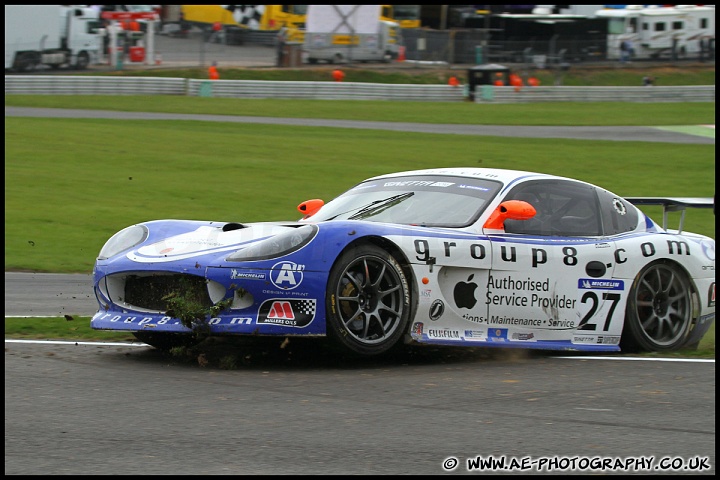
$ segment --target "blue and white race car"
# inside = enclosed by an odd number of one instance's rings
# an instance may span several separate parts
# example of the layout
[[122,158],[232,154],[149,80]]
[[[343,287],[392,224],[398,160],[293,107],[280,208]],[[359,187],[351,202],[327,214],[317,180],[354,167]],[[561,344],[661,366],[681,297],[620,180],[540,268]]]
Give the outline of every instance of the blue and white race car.
[[388,174],[365,180],[331,201],[310,200],[297,206],[304,218],[286,222],[258,222],[157,220],[126,227],[109,239],[100,252],[94,268],[94,290],[100,307],[90,323],[94,329],[130,331],[140,340],[159,348],[191,344],[207,336],[236,335],[328,337],[338,346],[354,354],[377,355],[403,343],[480,347],[492,346],[601,352],[673,350],[699,343],[715,318],[715,240],[683,231],[667,229],[667,211],[661,226],[632,204],[657,204],[684,215],[686,207],[714,207],[714,198],[624,198],[586,182],[538,173],[482,168],[442,168]]

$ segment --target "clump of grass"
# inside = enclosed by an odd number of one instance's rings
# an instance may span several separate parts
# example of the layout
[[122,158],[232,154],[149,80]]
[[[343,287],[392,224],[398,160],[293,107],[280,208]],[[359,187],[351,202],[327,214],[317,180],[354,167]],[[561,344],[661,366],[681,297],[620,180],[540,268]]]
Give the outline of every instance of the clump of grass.
[[195,337],[201,341],[209,336],[210,332],[209,319],[215,317],[228,308],[232,302],[233,297],[231,296],[220,301],[209,307],[203,301],[198,290],[194,288],[189,284],[189,280],[183,279],[179,288],[164,296],[162,300],[166,302],[166,315],[179,319],[184,326],[192,330]]
[[241,362],[239,355],[227,355],[220,358],[218,362],[218,368],[226,370],[233,370],[237,369]]

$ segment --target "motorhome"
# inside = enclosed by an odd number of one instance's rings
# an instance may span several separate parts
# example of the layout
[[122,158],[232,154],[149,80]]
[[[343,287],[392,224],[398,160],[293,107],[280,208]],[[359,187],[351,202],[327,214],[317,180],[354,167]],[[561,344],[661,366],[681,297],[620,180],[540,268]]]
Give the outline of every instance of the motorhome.
[[624,57],[624,52],[629,52],[628,59],[653,59],[668,58],[680,59],[691,56],[697,56],[702,52],[714,52],[715,32],[715,8],[707,6],[679,5],[672,7],[645,7],[638,5],[630,5],[620,9],[603,9],[596,12],[596,16],[608,20],[607,59],[620,59]]

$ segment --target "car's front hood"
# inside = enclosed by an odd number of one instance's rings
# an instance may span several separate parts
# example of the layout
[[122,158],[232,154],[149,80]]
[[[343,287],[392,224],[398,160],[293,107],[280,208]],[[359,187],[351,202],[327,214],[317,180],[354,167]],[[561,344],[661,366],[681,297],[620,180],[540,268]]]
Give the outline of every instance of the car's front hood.
[[247,247],[257,242],[281,233],[286,232],[295,226],[291,223],[264,223],[234,224],[213,223],[209,225],[203,225],[190,232],[168,236],[159,240],[152,240],[159,234],[157,229],[170,230],[166,224],[147,225],[151,229],[148,242],[127,253],[127,258],[137,263],[156,263],[173,262],[201,256],[228,253]]

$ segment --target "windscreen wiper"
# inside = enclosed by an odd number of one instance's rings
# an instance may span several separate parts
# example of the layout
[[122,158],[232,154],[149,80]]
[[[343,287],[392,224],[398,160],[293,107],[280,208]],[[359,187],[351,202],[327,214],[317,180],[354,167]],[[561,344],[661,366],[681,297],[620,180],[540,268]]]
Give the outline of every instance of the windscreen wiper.
[[352,220],[366,217],[380,212],[397,204],[414,195],[414,192],[406,192],[401,194],[396,195],[383,199],[377,200],[363,207],[347,219]]

